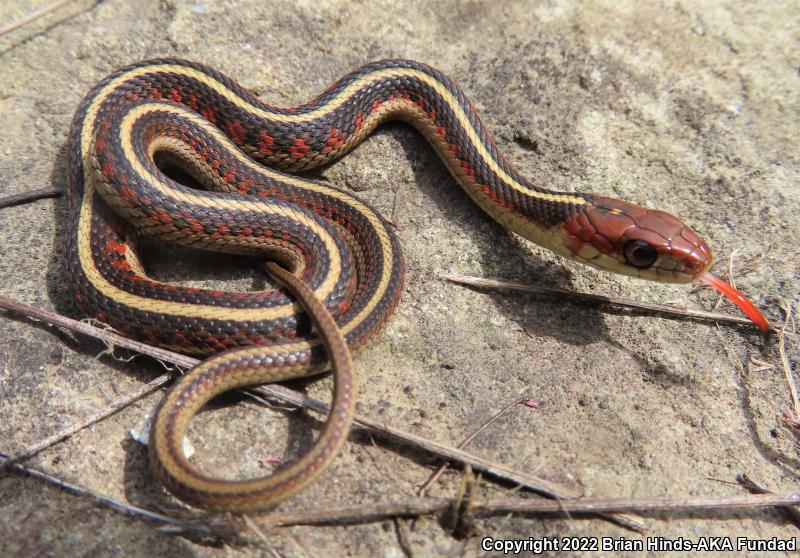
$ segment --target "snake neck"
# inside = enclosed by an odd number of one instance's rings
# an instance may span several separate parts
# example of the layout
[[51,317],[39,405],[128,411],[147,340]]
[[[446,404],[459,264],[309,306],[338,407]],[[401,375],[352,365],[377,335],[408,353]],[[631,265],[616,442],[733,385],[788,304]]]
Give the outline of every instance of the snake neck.
[[[557,192],[540,187],[525,179],[501,154],[475,108],[457,84],[437,70],[421,63],[404,60],[389,60],[372,63],[352,73],[330,87],[319,97],[295,109],[279,109],[310,116],[318,113],[321,107],[331,107],[313,119],[314,125],[295,124],[295,144],[286,149],[274,145],[268,154],[253,153],[267,163],[288,171],[312,168],[336,158],[353,149],[384,121],[393,120],[405,121],[421,132],[435,149],[452,175],[473,201],[496,221],[513,232],[565,256],[574,257],[564,225],[574,219],[593,198],[589,194]],[[347,106],[338,106],[342,96],[349,98]]]
[[366,138],[383,122],[393,120],[405,121],[420,131],[436,150],[451,173],[471,198],[491,216],[505,226],[531,240],[547,244],[545,229],[551,229],[573,218],[583,204],[592,202],[590,195],[556,192],[540,187],[525,179],[501,154],[474,106],[456,83],[436,69],[418,62],[406,60],[385,60],[369,64],[351,73],[332,85],[318,97],[300,106],[292,108],[269,107],[277,116],[278,124],[267,124],[266,133],[272,128],[281,133],[289,125],[291,142],[270,142],[267,150],[262,142],[257,148],[246,142],[241,146],[252,155],[270,165],[289,172],[314,168],[344,155]]

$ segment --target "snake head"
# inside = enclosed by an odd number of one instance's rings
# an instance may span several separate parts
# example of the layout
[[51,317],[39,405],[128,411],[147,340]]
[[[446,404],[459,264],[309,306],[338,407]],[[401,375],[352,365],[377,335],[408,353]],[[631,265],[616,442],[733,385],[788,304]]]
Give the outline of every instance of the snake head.
[[628,202],[606,197],[590,197],[572,218],[563,225],[567,234],[566,247],[576,259],[599,268],[632,276],[665,282],[686,283],[696,280],[710,267],[712,260],[710,248],[698,235],[679,219],[669,213],[645,208]]

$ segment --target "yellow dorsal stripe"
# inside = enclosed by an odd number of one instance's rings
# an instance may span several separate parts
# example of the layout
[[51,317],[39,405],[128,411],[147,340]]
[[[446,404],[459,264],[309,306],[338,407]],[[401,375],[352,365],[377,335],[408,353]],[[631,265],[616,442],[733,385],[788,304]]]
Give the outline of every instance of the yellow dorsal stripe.
[[[278,113],[253,104],[239,96],[224,84],[206,73],[190,67],[175,64],[163,63],[134,68],[111,81],[104,89],[104,93],[131,79],[152,73],[163,73],[180,75],[197,80],[225,99],[244,111],[272,121],[288,123],[298,123],[307,122],[321,117],[339,108],[357,92],[371,83],[385,79],[403,77],[417,79],[432,88],[448,105],[481,157],[493,172],[512,188],[528,196],[547,201],[581,205],[586,202],[580,197],[563,194],[547,193],[533,190],[515,180],[502,169],[487,150],[463,109],[451,92],[440,82],[431,76],[421,71],[409,68],[389,68],[374,71],[356,79],[325,104],[302,114]],[[99,104],[93,104],[94,114],[87,114],[93,123]],[[84,128],[83,134],[91,133]],[[104,97],[102,92],[98,97]]]
[[[130,73],[126,73],[105,86],[96,96],[87,109],[81,133],[81,150],[84,162],[84,194],[79,218],[78,235],[78,252],[82,267],[88,279],[99,292],[112,299],[136,308],[178,316],[188,316],[207,319],[222,319],[242,321],[266,320],[289,316],[299,312],[300,308],[294,305],[264,309],[221,308],[212,306],[157,300],[135,296],[108,282],[95,266],[91,252],[91,211],[94,193],[93,178],[87,164],[91,147],[91,135],[99,107],[104,99],[121,83],[132,77]],[[137,107],[128,114],[125,135],[129,136],[131,123],[146,110],[152,110],[156,107],[160,110],[170,109],[193,121],[211,134],[227,148],[233,156],[257,171],[297,187],[322,192],[340,199],[365,216],[375,229],[381,245],[384,263],[380,280],[373,297],[343,329],[345,334],[357,327],[376,306],[384,296],[390,280],[393,263],[393,254],[388,232],[381,221],[370,208],[344,193],[331,189],[319,184],[276,172],[256,164],[215,127],[191,111],[164,104],[148,103]],[[123,137],[124,150],[128,159],[137,171],[146,173],[131,149],[129,137]],[[218,202],[220,207],[230,207],[230,202],[202,199],[198,196],[186,195],[184,201],[208,205],[209,201]],[[329,276],[334,280],[340,271],[341,260],[335,250],[330,253],[336,257],[337,271]],[[325,290],[321,287],[318,293],[324,298],[333,286],[326,283]],[[155,179],[152,184],[161,189],[168,188]],[[170,64],[167,68],[185,68]],[[259,206],[255,203],[244,205]]]

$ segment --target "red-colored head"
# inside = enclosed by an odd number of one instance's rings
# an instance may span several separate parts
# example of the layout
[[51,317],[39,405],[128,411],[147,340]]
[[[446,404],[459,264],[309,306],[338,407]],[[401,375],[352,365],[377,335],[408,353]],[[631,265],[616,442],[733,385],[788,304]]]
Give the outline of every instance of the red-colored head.
[[575,259],[600,268],[619,273],[663,282],[686,283],[694,281],[708,269],[712,262],[711,252],[707,244],[684,223],[669,213],[645,208],[623,201],[605,197],[595,197],[588,200],[574,217],[564,224],[567,235],[565,246]]

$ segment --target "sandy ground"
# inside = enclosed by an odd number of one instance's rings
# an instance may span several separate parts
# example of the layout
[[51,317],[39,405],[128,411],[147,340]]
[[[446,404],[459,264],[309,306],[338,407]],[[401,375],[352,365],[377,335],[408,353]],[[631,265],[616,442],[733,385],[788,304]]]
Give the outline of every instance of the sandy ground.
[[[732,253],[739,284],[773,320],[781,321],[780,300],[797,305],[800,196],[799,12],[792,2],[494,2],[326,2],[77,0],[68,7],[0,39],[0,195],[64,183],[66,133],[73,111],[90,86],[117,67],[152,56],[181,56],[219,68],[272,103],[294,104],[318,93],[326,84],[364,62],[383,57],[408,57],[431,63],[455,78],[474,99],[500,148],[524,174],[552,188],[608,194],[680,214],[711,243],[722,274]],[[474,291],[447,283],[442,274],[459,273],[502,278],[711,310],[719,297],[706,289],[650,284],[585,269],[508,234],[470,203],[423,140],[410,127],[385,126],[354,153],[320,173],[326,181],[358,192],[395,222],[408,260],[408,280],[400,308],[389,326],[355,361],[362,383],[359,412],[453,445],[521,394],[542,401],[538,410],[519,406],[474,439],[470,451],[595,496],[738,495],[744,490],[724,483],[744,471],[778,491],[794,491],[800,462],[797,441],[781,420],[791,406],[774,342],[765,344],[750,328],[717,327],[708,323],[628,315],[527,296]],[[344,527],[290,528],[269,533],[267,544],[233,546],[160,532],[155,526],[21,476],[0,477],[0,555],[387,556],[482,555],[481,538],[641,536],[602,519],[506,517],[476,521],[472,535],[459,539],[435,518]],[[102,345],[4,314],[0,320],[0,449],[12,453],[81,418],[161,372],[160,366],[144,358],[126,364],[99,355]],[[153,509],[176,509],[148,472],[145,451],[128,436],[159,400],[158,393],[30,460],[31,465],[103,494]],[[198,417],[192,431],[204,468],[230,476],[264,474],[264,458],[296,455],[319,425],[316,420],[231,398]],[[3,295],[74,315],[62,277],[66,201],[55,198],[0,211],[0,283]],[[431,456],[355,435],[324,481],[282,506],[282,511],[361,504],[411,497],[437,463]],[[653,514],[646,516],[650,536],[698,538],[702,536],[795,537],[798,529],[778,511]],[[259,288],[264,281],[248,261],[222,257],[209,269],[207,256],[152,248],[146,262],[156,276],[233,289]],[[0,23],[10,22],[47,2],[15,0],[0,3]],[[455,494],[460,475],[450,472],[431,491],[442,496]],[[317,398],[329,398],[330,378],[298,386]],[[485,480],[478,495],[508,496],[508,488]],[[797,337],[788,336],[789,359],[798,362]],[[773,368],[753,372],[751,358],[773,364]],[[738,372],[733,359],[744,362],[750,372]]]

